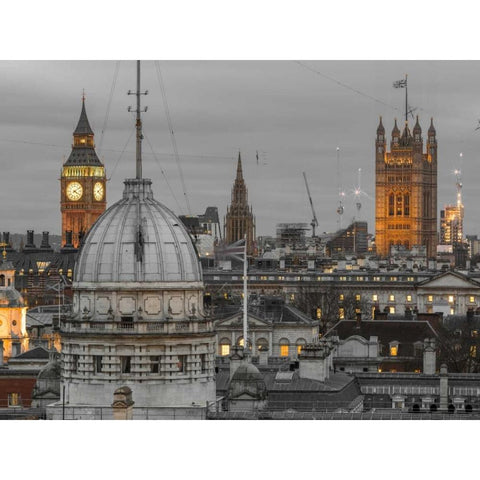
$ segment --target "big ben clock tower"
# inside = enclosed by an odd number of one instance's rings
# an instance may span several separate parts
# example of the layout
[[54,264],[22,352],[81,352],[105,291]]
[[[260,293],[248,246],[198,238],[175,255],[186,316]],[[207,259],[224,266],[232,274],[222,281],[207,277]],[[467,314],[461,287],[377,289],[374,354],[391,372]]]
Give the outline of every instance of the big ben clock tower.
[[95,151],[94,136],[87,117],[85,107],[85,99],[83,95],[81,115],[73,135],[72,151],[67,161],[63,164],[61,178],[62,245],[66,244],[66,231],[72,231],[72,243],[75,248],[79,247],[81,237],[87,232],[97,219],[106,210],[106,179],[104,166],[99,159]]

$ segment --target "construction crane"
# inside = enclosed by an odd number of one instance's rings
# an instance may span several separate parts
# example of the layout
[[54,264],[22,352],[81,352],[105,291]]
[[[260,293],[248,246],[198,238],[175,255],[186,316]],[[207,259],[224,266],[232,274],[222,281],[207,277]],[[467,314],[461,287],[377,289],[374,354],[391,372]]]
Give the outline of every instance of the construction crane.
[[315,237],[315,229],[318,225],[318,222],[314,208],[310,192],[305,172],[303,172],[303,176],[305,181],[306,188],[309,199],[310,205],[312,210],[313,218],[310,224],[311,224],[312,228],[312,237]]

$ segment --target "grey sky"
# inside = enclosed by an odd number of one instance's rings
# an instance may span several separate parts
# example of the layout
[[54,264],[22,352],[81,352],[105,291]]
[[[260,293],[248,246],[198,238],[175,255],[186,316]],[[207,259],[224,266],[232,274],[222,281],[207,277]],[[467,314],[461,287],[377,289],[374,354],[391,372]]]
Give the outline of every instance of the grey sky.
[[[480,76],[480,62],[474,61],[310,61],[300,63],[292,61],[165,61],[160,62],[188,196],[193,214],[203,213],[208,205],[218,206],[223,219],[234,179],[237,154],[241,150],[250,203],[256,216],[258,235],[274,234],[278,222],[311,222],[311,213],[302,175],[306,171],[319,223],[318,232],[334,230],[338,227],[336,209],[338,201],[336,147],[340,147],[341,179],[347,195],[343,226],[355,216],[354,197],[348,195],[357,183],[358,168],[362,168],[361,187],[370,197],[362,197],[362,218],[368,220],[370,232],[374,232],[374,138],[380,114],[389,137],[395,116],[403,126],[404,90],[393,89],[392,83],[409,74],[409,105],[416,108],[424,135],[433,115],[439,144],[438,195],[439,209],[456,199],[454,168],[462,168],[466,233],[480,233],[477,221],[480,196],[477,186],[480,180],[478,150],[480,131],[475,132],[480,112],[476,99]],[[123,179],[134,175],[134,118],[126,109],[135,102],[125,92],[135,89],[135,61],[121,61],[105,132],[101,134],[116,65],[116,61],[0,61],[0,89],[2,100],[0,115],[0,187],[3,195],[0,204],[0,230],[23,233],[28,229],[60,233],[59,176],[63,158],[70,154],[73,130],[80,114],[82,89],[85,88],[87,114],[96,135],[97,152],[104,161],[110,181],[107,188],[108,206],[120,199]],[[144,176],[152,178],[155,197],[179,214],[188,213],[175,160],[154,61],[142,62],[142,87],[151,93],[142,99],[149,108],[144,117]],[[131,134],[124,156],[119,158]],[[260,155],[258,166],[255,156],[257,149]],[[171,194],[164,176],[176,195]],[[157,155],[155,161],[149,142]]]

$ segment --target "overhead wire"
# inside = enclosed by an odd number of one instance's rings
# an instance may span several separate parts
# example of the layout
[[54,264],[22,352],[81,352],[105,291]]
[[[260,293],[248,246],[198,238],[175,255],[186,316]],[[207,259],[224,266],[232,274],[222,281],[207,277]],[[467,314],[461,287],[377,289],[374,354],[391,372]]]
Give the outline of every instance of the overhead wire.
[[169,182],[166,174],[157,156],[154,151],[150,141],[144,130],[143,134],[152,152],[152,154],[159,167],[162,174],[169,189],[171,194],[175,201],[178,207],[180,212],[184,210],[183,209],[178,201],[178,200]]
[[187,207],[188,214],[191,214],[191,210],[184,179],[183,172],[181,165],[174,131],[167,100],[166,91],[161,72],[160,66],[158,61],[154,61],[155,65],[158,79],[160,86],[169,130],[173,148],[176,161],[179,172],[183,193]]
[[355,93],[370,99],[376,102],[398,111],[398,107],[396,107],[388,103],[352,87],[351,86],[339,81],[334,78],[323,73],[313,68],[301,61],[293,61],[296,63],[306,69],[322,77]]
[[111,104],[118,76],[120,64],[120,61],[117,61],[115,67],[113,78],[110,90],[109,98],[107,103],[107,107],[105,116],[103,126],[102,125],[100,140],[98,149],[99,157],[102,150],[103,141],[105,132],[107,127],[107,123],[109,118]]

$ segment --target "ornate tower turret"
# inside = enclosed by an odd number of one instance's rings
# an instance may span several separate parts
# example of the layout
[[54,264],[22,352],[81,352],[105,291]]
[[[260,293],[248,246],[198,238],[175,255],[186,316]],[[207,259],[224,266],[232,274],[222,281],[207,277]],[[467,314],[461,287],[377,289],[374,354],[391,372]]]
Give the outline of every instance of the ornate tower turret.
[[85,107],[85,96],[83,96],[81,114],[76,128],[73,134],[73,142],[71,154],[62,167],[61,178],[62,246],[66,244],[66,231],[72,231],[72,242],[74,247],[78,248],[81,238],[90,228],[97,219],[106,209],[106,184],[105,169],[95,152],[94,135],[87,117]]
[[239,151],[237,166],[237,172],[235,181],[232,189],[231,204],[227,209],[227,213],[225,219],[225,240],[227,245],[247,237],[247,255],[253,255],[255,248],[255,220],[252,212],[252,208],[248,204],[248,195],[247,190],[243,176],[241,156]]
[[391,151],[380,155],[379,151],[382,147],[380,141],[383,125],[377,127],[376,152],[376,247],[378,256],[388,256],[392,245],[410,249],[415,245],[426,246],[428,258],[436,256],[437,230],[437,171],[435,130],[432,124],[428,132],[427,152],[423,152],[423,142],[418,118],[411,134],[407,121],[401,136],[396,120],[392,132]]

